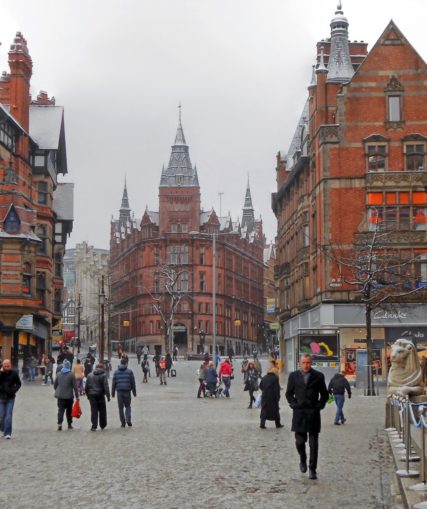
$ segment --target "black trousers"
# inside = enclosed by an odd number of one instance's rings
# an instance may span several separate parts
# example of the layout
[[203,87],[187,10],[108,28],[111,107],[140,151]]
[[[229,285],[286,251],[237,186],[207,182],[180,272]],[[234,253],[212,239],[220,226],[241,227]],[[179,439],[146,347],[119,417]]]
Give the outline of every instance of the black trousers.
[[100,396],[89,396],[89,400],[91,409],[91,418],[92,428],[97,428],[98,424],[98,417],[99,419],[99,424],[101,429],[105,428],[107,424],[107,414],[105,396],[104,395]]
[[58,408],[58,422],[57,420],[58,425],[61,425],[64,419],[64,411],[66,414],[66,418],[69,425],[73,424],[72,423],[72,419],[71,415],[73,404],[73,399],[59,399],[57,400]]
[[206,388],[205,386],[204,379],[199,379],[199,386],[198,390],[197,397],[201,397],[202,392],[205,397],[206,392]]
[[300,456],[300,460],[305,463],[307,460],[306,447],[305,445],[308,437],[310,453],[309,460],[309,469],[316,470],[317,466],[318,454],[318,441],[319,433],[295,432],[295,437],[296,447],[298,452]]

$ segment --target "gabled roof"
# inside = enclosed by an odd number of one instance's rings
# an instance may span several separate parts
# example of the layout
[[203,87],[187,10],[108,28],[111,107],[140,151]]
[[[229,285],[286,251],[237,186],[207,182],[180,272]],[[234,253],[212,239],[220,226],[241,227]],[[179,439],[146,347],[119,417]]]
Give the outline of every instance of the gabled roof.
[[57,160],[58,166],[58,173],[67,174],[67,164],[65,139],[64,118],[64,109],[62,106],[50,105],[45,105],[31,104],[30,107],[29,131],[31,136],[40,148],[44,150],[55,150],[59,152]]
[[291,170],[294,164],[293,158],[296,152],[301,149],[301,140],[302,128],[308,124],[309,106],[308,98],[304,105],[304,107],[299,119],[295,132],[285,158],[286,164],[286,168],[289,172]]

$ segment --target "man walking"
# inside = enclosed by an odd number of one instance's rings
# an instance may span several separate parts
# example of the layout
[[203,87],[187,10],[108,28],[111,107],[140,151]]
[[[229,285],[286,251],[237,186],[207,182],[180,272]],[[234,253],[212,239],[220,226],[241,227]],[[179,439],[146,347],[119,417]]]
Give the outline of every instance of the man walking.
[[117,399],[119,411],[119,415],[121,423],[121,427],[126,427],[126,422],[130,428],[132,426],[131,413],[131,391],[136,398],[136,389],[135,378],[132,370],[127,367],[127,360],[122,358],[120,364],[118,367],[113,376],[112,387],[112,395],[113,399],[117,390]]
[[308,435],[310,452],[309,463],[309,479],[317,480],[318,438],[321,428],[321,421],[320,410],[324,408],[328,399],[328,394],[323,373],[317,371],[312,368],[312,357],[308,354],[303,354],[300,359],[300,369],[291,373],[289,377],[286,393],[286,398],[290,406],[293,410],[292,426],[291,431],[295,432],[296,447],[300,457],[300,469],[304,474],[307,470],[307,464],[306,445]]
[[71,415],[73,404],[73,396],[78,400],[79,396],[76,379],[71,370],[71,364],[66,358],[63,362],[61,370],[57,375],[54,382],[55,398],[57,398],[58,412],[58,431],[62,431],[62,425],[65,412],[68,425],[68,429],[73,429],[72,422],[72,415]]
[[98,416],[99,418],[99,424],[102,431],[107,425],[107,414],[105,398],[106,396],[108,401],[110,401],[110,394],[108,382],[104,369],[104,365],[99,363],[93,372],[88,375],[86,385],[86,394],[89,400],[91,408],[91,420],[92,424],[91,431],[96,431],[98,424]]
[[346,420],[343,413],[343,409],[345,398],[345,391],[347,391],[348,397],[350,400],[351,396],[351,388],[349,383],[345,376],[345,372],[340,373],[336,373],[330,381],[328,387],[328,392],[334,395],[335,405],[336,403],[337,410],[334,423],[336,425],[344,424]]
[[15,396],[21,386],[21,381],[17,372],[12,370],[11,360],[5,359],[0,370],[0,430],[3,431],[3,435],[5,439],[11,439],[12,431],[12,425],[13,411],[15,400]]

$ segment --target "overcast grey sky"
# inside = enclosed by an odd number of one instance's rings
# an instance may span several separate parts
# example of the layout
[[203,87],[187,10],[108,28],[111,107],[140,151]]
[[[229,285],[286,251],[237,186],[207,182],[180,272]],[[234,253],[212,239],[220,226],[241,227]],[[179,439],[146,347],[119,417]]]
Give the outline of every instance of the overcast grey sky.
[[[0,70],[7,70],[7,52],[16,31],[22,31],[27,40],[33,63],[32,94],[44,89],[65,107],[65,117],[69,175],[63,180],[75,182],[75,229],[66,247],[85,240],[98,247],[109,248],[110,215],[117,215],[126,173],[131,209],[141,218],[146,205],[153,210],[158,210],[158,188],[162,165],[167,164],[178,121],[178,103],[182,103],[183,126],[193,164],[197,164],[204,208],[220,210],[218,192],[223,192],[222,212],[231,211],[234,218],[241,213],[248,172],[250,176],[253,202],[257,215],[262,215],[267,239],[274,239],[277,224],[270,206],[271,192],[275,190],[275,155],[278,150],[287,150],[306,97],[317,41],[330,35],[329,24],[338,3],[334,0],[0,0]],[[367,40],[370,49],[392,18],[423,58],[427,59],[427,0],[343,0],[343,10],[349,21],[350,40]]]

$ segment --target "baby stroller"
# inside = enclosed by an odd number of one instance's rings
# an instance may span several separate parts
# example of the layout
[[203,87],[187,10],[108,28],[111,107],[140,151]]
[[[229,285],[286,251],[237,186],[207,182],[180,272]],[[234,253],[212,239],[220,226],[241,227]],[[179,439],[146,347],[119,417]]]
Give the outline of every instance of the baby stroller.
[[223,391],[222,382],[220,382],[216,384],[207,383],[206,386],[205,397],[213,397],[217,398],[219,397],[223,397]]

